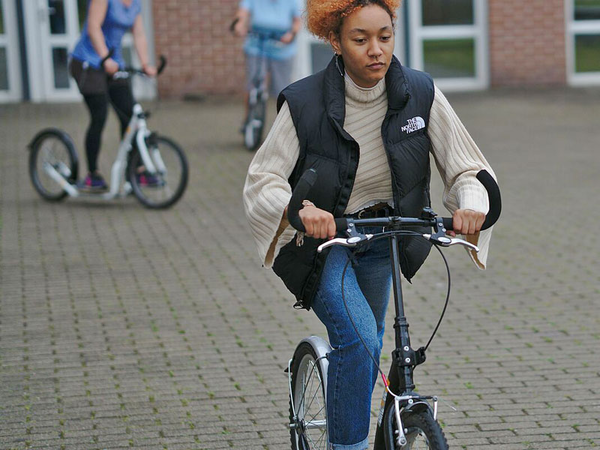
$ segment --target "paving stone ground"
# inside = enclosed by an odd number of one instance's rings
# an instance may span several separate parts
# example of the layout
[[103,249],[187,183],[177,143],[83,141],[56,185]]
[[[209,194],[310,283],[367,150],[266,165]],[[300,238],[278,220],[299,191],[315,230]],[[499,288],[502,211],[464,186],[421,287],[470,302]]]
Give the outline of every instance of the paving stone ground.
[[[82,104],[0,105],[0,449],[227,449],[276,450],[289,448],[287,429],[287,380],[283,373],[297,341],[310,334],[325,334],[312,312],[292,310],[292,298],[272,272],[262,269],[243,215],[240,190],[252,155],[242,148],[237,130],[243,110],[236,99],[209,99],[202,103],[161,102],[150,122],[159,131],[176,139],[187,151],[191,168],[190,186],[181,202],[168,211],[147,211],[133,197],[110,204],[71,199],[55,204],[41,200],[28,180],[26,144],[40,127],[63,127],[81,147],[87,117]],[[440,415],[452,449],[580,449],[600,446],[600,239],[598,235],[600,178],[600,89],[560,89],[539,91],[511,90],[449,95],[450,100],[495,169],[503,189],[504,213],[494,232],[488,271],[476,271],[460,248],[447,250],[453,274],[453,295],[447,317],[430,350],[427,363],[416,371],[420,390],[442,396]],[[414,346],[423,345],[435,323],[444,299],[445,279],[440,257],[434,254],[405,293]],[[115,148],[116,122],[112,116],[104,135],[101,169],[108,175]],[[384,354],[389,355],[393,342],[392,327],[388,325]],[[433,190],[439,199],[440,183],[435,179]],[[382,390],[377,389],[374,410]]]

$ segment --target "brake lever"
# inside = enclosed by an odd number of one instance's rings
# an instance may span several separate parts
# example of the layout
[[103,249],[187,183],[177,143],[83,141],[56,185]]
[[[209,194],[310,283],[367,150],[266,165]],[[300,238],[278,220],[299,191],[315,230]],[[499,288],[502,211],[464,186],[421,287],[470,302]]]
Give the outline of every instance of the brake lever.
[[123,79],[128,79],[130,76],[129,72],[121,70],[119,70],[112,75],[112,79],[114,80]]
[[370,240],[373,236],[371,233],[366,235],[358,235],[347,238],[335,238],[327,241],[322,244],[317,248],[317,252],[320,253],[325,249],[332,246],[337,245],[348,247],[354,247],[358,245],[358,244],[367,240]]
[[449,247],[455,245],[461,245],[466,248],[474,251],[477,253],[479,252],[479,248],[475,245],[465,240],[458,238],[453,238],[446,236],[439,236],[428,234],[424,234],[423,237],[428,240],[438,245],[445,247]]

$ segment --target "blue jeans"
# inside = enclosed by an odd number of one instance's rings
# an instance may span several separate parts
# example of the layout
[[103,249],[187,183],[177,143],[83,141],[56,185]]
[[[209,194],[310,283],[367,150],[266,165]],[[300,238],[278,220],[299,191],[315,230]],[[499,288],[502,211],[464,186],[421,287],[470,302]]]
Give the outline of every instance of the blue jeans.
[[[344,305],[341,286],[343,270],[352,254],[352,249],[337,246],[332,248],[326,261],[319,287],[312,304],[314,311],[326,327],[333,351],[329,355],[327,399],[327,414],[330,448],[334,450],[367,450],[372,392],[378,375],[377,369],[355,330]],[[388,239],[382,239],[370,243],[353,256],[355,261],[347,267],[344,282],[344,293],[349,312],[370,353],[379,361],[381,351],[385,317],[391,289],[391,271]],[[380,232],[382,229],[367,229],[362,232]]]

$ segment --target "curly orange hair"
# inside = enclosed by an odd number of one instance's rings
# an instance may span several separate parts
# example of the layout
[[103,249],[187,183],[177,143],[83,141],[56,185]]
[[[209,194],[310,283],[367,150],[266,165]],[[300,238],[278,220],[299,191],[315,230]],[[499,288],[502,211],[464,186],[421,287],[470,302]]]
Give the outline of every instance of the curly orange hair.
[[307,0],[306,11],[307,29],[317,37],[328,41],[330,32],[339,33],[344,18],[348,16],[358,9],[372,4],[380,6],[389,13],[393,22],[396,17],[396,11],[401,4],[401,0]]

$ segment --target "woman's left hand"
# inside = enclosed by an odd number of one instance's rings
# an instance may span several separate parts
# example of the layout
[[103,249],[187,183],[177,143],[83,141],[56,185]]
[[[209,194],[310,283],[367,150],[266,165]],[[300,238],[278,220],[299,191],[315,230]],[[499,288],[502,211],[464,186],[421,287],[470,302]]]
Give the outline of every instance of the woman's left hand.
[[151,77],[155,77],[157,74],[157,70],[154,66],[148,65],[143,66],[143,68],[145,74]]
[[288,31],[280,38],[280,41],[285,44],[289,44],[294,40],[295,36],[294,32]]
[[473,235],[480,231],[486,217],[484,213],[475,211],[470,209],[457,209],[453,215],[453,232],[448,233],[454,236],[455,234]]

